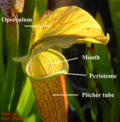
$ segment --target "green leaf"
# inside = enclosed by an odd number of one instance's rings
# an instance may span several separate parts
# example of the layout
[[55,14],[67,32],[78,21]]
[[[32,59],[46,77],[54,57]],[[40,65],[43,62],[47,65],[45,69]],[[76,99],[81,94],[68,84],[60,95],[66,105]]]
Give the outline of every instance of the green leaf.
[[117,40],[117,58],[118,60],[117,65],[117,69],[118,73],[117,71],[118,79],[116,83],[117,87],[119,90],[120,93],[120,81],[119,83],[120,79],[120,32],[119,34],[120,30],[120,0],[108,0],[109,4],[110,11],[111,17],[111,18],[115,32],[115,33]]
[[3,100],[3,102],[6,101],[6,105],[4,109],[6,110],[7,107],[7,112],[9,108],[8,107],[9,104],[12,99],[13,95],[14,88],[14,84],[16,71],[16,62],[15,62],[11,59],[16,56],[17,56],[18,36],[18,29],[17,22],[12,22],[14,23],[6,23],[6,30],[7,34],[6,35],[8,40],[9,48],[9,54],[7,67],[5,79],[4,80],[6,81],[3,81],[7,83],[5,83],[6,85],[6,91],[5,93],[3,88],[2,91],[3,89],[2,93],[3,92],[2,94],[4,94],[4,97],[2,98],[0,98],[1,103]]
[[25,118],[24,122],[42,122],[42,120],[41,116],[39,112],[39,110],[38,110],[26,119]]
[[[100,74],[99,73],[102,75],[106,74],[107,75],[112,75],[112,71],[111,62],[110,62],[108,49],[106,45],[102,45],[94,44],[94,47],[95,51],[93,55],[93,56],[98,55],[100,58],[100,60],[93,60],[93,64],[96,72],[96,74]],[[115,86],[112,78],[100,78],[98,79],[100,84],[103,91],[103,93],[108,94],[106,93],[114,94],[115,92]],[[113,98],[111,97],[107,97],[106,100],[107,98],[110,103],[111,103]]]
[[[0,28],[1,26],[0,31],[0,92],[4,81],[5,70],[4,67],[3,54],[3,27],[2,29],[3,25],[3,23],[4,22],[0,21]],[[0,18],[4,17],[3,16],[3,14],[1,10],[0,11]]]
[[0,94],[0,113],[4,111],[6,111],[7,113],[8,109],[7,106],[8,108],[7,103],[7,99],[6,101],[7,97],[6,99],[7,95],[6,97],[7,91],[7,82],[5,82],[2,87],[2,90]]
[[[96,94],[96,87],[95,82],[93,78],[89,78],[89,73],[93,73],[94,69],[93,70],[93,65],[91,60],[85,60],[85,66],[87,77],[88,87],[90,95],[92,93]],[[92,118],[95,122],[97,114],[97,113],[96,98],[94,97],[90,97],[90,105]],[[85,54],[89,56],[91,56],[91,54],[87,48],[87,47],[91,47],[91,43],[87,43],[86,46],[86,50]]]
[[32,88],[31,83],[28,77],[25,84],[25,85],[21,94],[19,102],[17,106],[17,110],[16,110],[19,116],[20,117],[24,117],[25,119],[28,115],[33,105],[35,100]]
[[[23,26],[27,25],[31,25],[33,23],[31,22],[22,22],[24,23],[20,23],[20,29],[19,44],[19,53],[18,55],[20,56],[28,54],[29,47],[30,37],[31,32],[31,28],[27,28]],[[17,64],[16,78],[15,81],[15,87],[13,99],[11,107],[11,111],[10,109],[11,112],[16,110],[17,105],[19,100],[20,95],[22,91],[23,84],[25,79],[25,75],[22,69],[21,64]],[[35,5],[35,1],[37,0],[31,0],[33,1],[27,0],[25,0],[24,9],[22,14],[20,14],[20,17],[27,18],[33,18],[33,14]]]
[[118,91],[116,90],[113,100],[111,105],[110,116],[110,122],[119,122],[120,112],[120,95]]
[[39,17],[40,19],[46,10],[47,8],[47,0],[37,0],[36,4],[37,12],[38,14],[39,12]]
[[102,112],[103,122],[109,122],[110,116],[110,109],[108,104],[106,104],[108,103],[104,101],[104,100],[102,100],[100,106],[101,104]]
[[[6,45],[5,46],[6,39],[7,41],[6,36],[7,38],[6,33],[6,32],[5,28],[6,30],[5,26],[6,28],[5,22],[4,24],[1,20],[0,23],[0,113],[4,111],[7,111],[7,99],[6,101],[7,97],[7,82],[4,82],[5,78],[4,80],[5,76],[4,78],[5,74],[4,75],[5,71],[3,59],[3,46],[2,48],[3,44],[5,48],[8,52],[8,49]],[[2,18],[3,14],[0,9],[0,18]],[[2,27],[3,25],[3,29]]]
[[[36,113],[34,112],[38,110],[38,107],[36,102],[35,100],[34,104],[33,104],[31,109],[27,117],[31,116],[33,113]],[[40,113],[40,112],[39,111],[39,113]]]
[[[71,103],[75,109],[79,117],[82,122],[86,122],[82,109],[80,104],[77,98],[78,97],[72,96],[68,96],[68,98]],[[74,94],[74,92],[72,88],[67,79],[66,78],[66,82],[67,94]]]

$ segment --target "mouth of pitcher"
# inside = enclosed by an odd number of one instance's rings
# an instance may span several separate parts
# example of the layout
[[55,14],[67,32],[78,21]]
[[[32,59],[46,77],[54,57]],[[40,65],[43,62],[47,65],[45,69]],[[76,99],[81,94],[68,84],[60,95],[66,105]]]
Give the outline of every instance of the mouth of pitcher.
[[[43,63],[41,66],[47,65],[46,66],[51,68],[48,69],[52,71],[52,73],[50,73],[46,70],[46,74],[45,74],[41,76],[41,71],[40,71],[41,69],[37,67],[37,72],[34,68],[34,71],[37,73],[33,73],[33,71],[31,71],[34,67],[34,65],[31,69],[31,65],[33,62],[36,63],[36,61],[34,61],[31,63],[32,58],[35,58],[33,57],[32,57],[25,62],[25,60],[22,64],[24,71],[28,77],[32,80],[40,81],[42,80],[46,80],[50,78],[55,77],[62,75],[66,75],[68,73],[69,67],[68,63],[65,57],[60,53],[52,49],[47,49],[49,50],[46,50],[36,55],[36,56],[40,55],[38,56],[46,54],[48,55],[48,57],[46,55],[45,57],[47,58],[45,59],[49,59],[51,57],[49,57],[51,55],[52,53],[52,58],[51,56],[53,62],[48,63],[50,64]],[[40,63],[45,61],[44,60],[43,58],[39,58],[41,59]],[[56,61],[57,57],[59,60],[58,59],[56,63]],[[37,75],[35,74],[39,73],[39,75]],[[55,72],[54,69],[57,69]],[[45,69],[47,68],[43,68]]]

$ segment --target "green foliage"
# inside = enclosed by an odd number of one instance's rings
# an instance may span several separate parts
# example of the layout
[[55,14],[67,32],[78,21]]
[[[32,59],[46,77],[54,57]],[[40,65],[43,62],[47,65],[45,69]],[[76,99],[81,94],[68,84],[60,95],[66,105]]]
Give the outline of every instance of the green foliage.
[[[25,28],[24,25],[28,25],[33,24],[29,22],[21,23],[20,24],[20,28],[19,39],[18,36],[18,29],[16,23],[14,23],[14,26],[6,25],[1,21],[0,22],[0,112],[14,112],[18,113],[16,117],[24,117],[24,120],[18,121],[21,122],[42,122],[41,116],[37,107],[30,82],[28,78],[26,78],[25,74],[24,74],[20,63],[16,63],[11,59],[14,57],[18,56],[22,56],[28,54],[29,48],[30,37],[31,31],[32,33],[31,28]],[[92,54],[87,48],[87,47],[91,47],[91,44],[86,44],[86,53],[88,56],[92,56],[99,55],[101,59],[99,60],[93,60],[95,61],[87,60],[85,62],[85,66],[87,77],[87,81],[89,92],[90,93],[108,93],[115,94],[115,95],[112,99],[111,97],[105,98],[101,98],[100,100],[99,107],[101,107],[102,113],[103,122],[119,122],[120,110],[120,62],[120,51],[119,53],[120,45],[120,33],[119,35],[120,29],[120,0],[109,0],[109,2],[111,17],[115,31],[116,37],[117,37],[118,61],[118,78],[115,86],[114,80],[112,79],[103,79],[101,78],[96,80],[92,78],[91,80],[89,77],[89,73],[104,74],[112,74],[112,68],[109,53],[107,46],[103,45],[94,44],[94,53]],[[39,13],[39,17],[43,17],[42,16],[46,9],[47,5],[47,1],[45,0],[25,0],[25,5],[23,13],[19,14],[19,17],[29,18],[33,18],[33,14],[36,13],[34,12]],[[77,98],[77,97],[68,96],[68,98],[70,102],[74,108],[82,122],[86,122],[86,120],[80,104]],[[97,121],[98,111],[97,106],[97,102],[96,98],[91,97],[90,100],[90,104],[91,114],[93,121]],[[74,94],[74,92],[67,79],[66,81],[67,93],[70,94]],[[3,54],[3,45],[5,49],[7,53]],[[3,14],[0,9],[0,18],[2,18]],[[100,85],[100,89],[99,91],[96,84]],[[10,31],[13,33],[14,37],[10,35]],[[4,55],[7,60],[8,61],[4,62]],[[102,21],[99,18],[98,21]],[[19,41],[19,47],[17,44]],[[17,122],[17,120],[14,120],[14,122]]]
[[[89,74],[94,72],[94,70],[93,65],[91,60],[86,60],[85,63],[85,67],[87,76],[87,80],[89,92],[91,95],[91,93],[95,93],[96,95],[96,87],[95,82],[93,78],[89,78]],[[92,117],[93,120],[96,121],[97,111],[96,102],[96,98],[95,97],[91,97],[90,100],[91,113]],[[91,56],[91,54],[89,50],[87,48],[92,46],[90,45],[92,44],[88,43],[86,45],[86,55]]]
[[40,19],[44,13],[45,12],[47,8],[47,3],[46,5],[47,0],[37,0],[36,3],[37,14],[38,12],[39,14]]
[[120,0],[109,0],[109,5],[111,17],[111,19],[113,23],[115,33],[117,40],[117,55],[118,63],[117,61],[118,69],[117,67],[118,73],[117,71],[118,75],[118,79],[116,84],[119,90],[120,93],[120,81],[119,83],[120,79],[120,62],[119,64],[120,60],[120,50],[119,52],[120,48],[120,33],[119,35],[120,29]]
[[[93,60],[93,64],[95,68],[96,73],[99,74],[99,73],[102,74],[107,74],[105,75],[110,74],[108,75],[112,74],[112,70],[110,61],[109,57],[109,53],[106,45],[102,45],[94,44],[94,47],[95,51],[93,55],[96,56],[94,55],[98,55],[100,56],[100,60]],[[110,79],[106,78],[107,79],[103,78],[99,78],[99,82],[103,91],[103,93],[109,93],[114,94],[115,92],[115,86],[113,80],[114,79],[108,78]],[[107,98],[110,103],[112,102],[112,98],[111,97],[107,97]]]
[[[68,99],[75,109],[80,118],[80,119],[82,122],[86,122],[82,109],[80,104],[76,96],[68,96]],[[66,77],[66,82],[67,94],[74,94],[74,92],[71,86],[70,85],[70,84],[67,79]]]
[[[0,89],[2,88],[3,82],[4,81],[3,43],[2,43],[2,37],[3,37],[2,27],[3,27],[3,22],[0,22],[0,55],[2,55],[0,56]],[[0,18],[2,18],[3,17],[3,14],[2,11],[0,11]],[[0,91],[2,91],[0,90]]]
[[[16,117],[24,117],[24,122],[25,121],[29,120],[27,119],[26,119],[29,115],[29,118],[34,114],[36,122],[41,119],[40,115],[38,111],[37,105],[35,104],[35,100],[30,82],[28,78],[26,80],[25,74],[24,74],[20,63],[16,64],[18,63],[14,62],[12,58],[18,56],[22,56],[28,54],[29,48],[30,36],[31,32],[31,28],[27,28],[23,27],[26,25],[30,25],[33,23],[31,22],[27,22],[19,23],[19,29],[17,23],[15,22],[12,24],[6,24],[1,21],[0,22],[0,113],[3,112],[7,113],[10,112],[10,113],[14,112],[18,113]],[[19,18],[23,17],[24,18],[33,18],[33,13],[34,13],[36,0],[28,1],[30,0],[25,0],[24,9],[22,13],[20,15],[19,13]],[[43,8],[45,9],[41,12],[39,12],[40,16],[42,16],[46,9],[47,1],[42,0],[44,1],[44,4],[39,4],[39,6],[36,6],[36,8]],[[6,51],[8,53],[9,51],[9,54],[6,54],[6,52],[3,56],[3,44]],[[3,14],[1,10],[0,11],[0,18],[4,17],[3,16]],[[15,122],[20,121],[22,122],[23,120],[9,120]],[[5,63],[4,61],[4,57],[6,57],[7,61]],[[7,63],[7,65],[3,65],[6,63]],[[6,29],[4,29],[5,27],[6,25]],[[19,37],[18,39],[18,35],[19,33]],[[3,38],[6,37],[8,38]],[[7,45],[8,42],[8,47]],[[18,45],[19,42],[19,47]],[[36,105],[36,110],[35,108]],[[20,33],[19,30],[20,29]]]
[[[21,64],[18,63],[17,66],[15,81],[15,88],[12,102],[10,110],[11,112],[16,110],[17,105],[19,100],[19,98],[21,94],[22,88],[24,84],[25,80],[25,75],[22,69]],[[23,55],[28,54],[29,49],[30,37],[31,32],[31,28],[27,28],[23,27],[26,25],[30,25],[33,23],[31,22],[23,22],[20,27],[21,31],[20,29],[19,41],[18,56],[19,56]],[[25,0],[25,3],[23,12],[20,16],[20,17],[29,18],[33,18],[33,14],[35,5],[35,0],[34,0],[30,2],[29,0]],[[31,2],[30,3],[30,4],[27,3]]]
[[119,106],[120,100],[120,96],[118,91],[116,89],[115,95],[113,99],[110,111],[110,122],[119,122],[119,118],[120,104]]

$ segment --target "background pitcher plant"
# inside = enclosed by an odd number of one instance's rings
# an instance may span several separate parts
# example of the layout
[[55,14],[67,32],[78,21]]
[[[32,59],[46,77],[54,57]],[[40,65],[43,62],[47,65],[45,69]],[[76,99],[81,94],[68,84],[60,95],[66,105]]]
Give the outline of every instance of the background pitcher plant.
[[[34,92],[35,98],[44,122],[67,122],[68,120],[68,102],[66,94],[65,77],[65,76],[68,72],[68,63],[63,55],[57,51],[49,48],[54,46],[58,46],[64,48],[68,48],[74,44],[86,43],[90,42],[91,43],[108,44],[107,43],[109,39],[109,34],[105,37],[99,24],[95,21],[93,17],[81,8],[74,6],[70,6],[72,7],[62,7],[57,9],[52,12],[48,12],[47,16],[46,14],[40,21],[38,15],[33,19],[35,20],[33,23],[34,26],[42,26],[40,27],[33,27],[33,29],[35,33],[32,38],[32,45],[30,49],[29,55],[21,57],[16,57],[15,56],[14,61],[22,62],[23,69],[25,73],[31,80],[32,87]],[[63,94],[63,96],[54,96],[54,94]],[[63,61],[65,62],[60,62]],[[61,63],[56,63],[59,62]]]

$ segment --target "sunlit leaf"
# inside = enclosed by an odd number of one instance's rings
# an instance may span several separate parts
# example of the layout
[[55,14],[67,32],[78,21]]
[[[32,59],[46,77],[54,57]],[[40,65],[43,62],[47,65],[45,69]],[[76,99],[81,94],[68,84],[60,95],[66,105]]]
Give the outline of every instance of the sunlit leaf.
[[30,80],[27,78],[26,82],[21,94],[20,99],[17,106],[17,110],[16,110],[19,116],[19,117],[23,117],[26,118],[30,111],[34,103],[35,99],[33,93],[33,91],[31,85]]
[[96,20],[100,25],[103,31],[104,31],[104,27],[102,18],[99,12],[98,11],[95,18]]
[[80,37],[78,38],[85,37],[89,37],[93,38],[100,37],[104,37],[104,35],[102,31],[100,26],[98,24],[93,18],[92,16],[82,9],[75,6],[71,6],[73,7],[64,7],[57,9],[51,13],[50,13],[40,21],[37,25],[42,25],[47,26],[47,25],[51,27],[34,28],[36,34],[37,40],[35,41],[37,41],[43,38],[55,36],[61,35],[59,36],[66,35],[72,35]]
[[30,116],[23,121],[25,122],[43,122],[40,114],[38,110],[35,112]]

